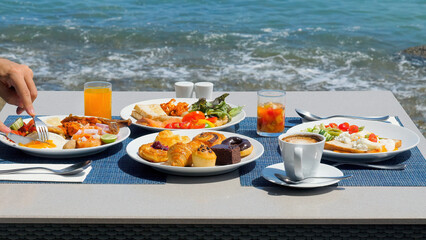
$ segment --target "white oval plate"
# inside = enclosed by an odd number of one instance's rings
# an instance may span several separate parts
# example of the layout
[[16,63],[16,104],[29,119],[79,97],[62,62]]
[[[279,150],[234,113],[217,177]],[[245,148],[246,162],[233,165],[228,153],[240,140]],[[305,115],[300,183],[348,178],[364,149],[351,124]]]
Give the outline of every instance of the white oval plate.
[[[342,180],[330,179],[307,179],[297,184],[289,184],[282,181],[275,176],[275,172],[286,176],[285,168],[283,163],[276,163],[278,164],[271,165],[262,170],[262,176],[267,180],[273,183],[289,187],[298,188],[314,188],[326,186],[331,185],[337,183]],[[316,176],[334,176],[338,177],[343,176],[343,173],[338,169],[336,167],[324,164],[320,164],[317,175]]]
[[[147,126],[136,123],[137,120],[131,116],[133,109],[136,104],[158,104],[165,103],[169,102],[172,98],[165,98],[163,99],[156,99],[144,101],[139,102],[131,104],[123,108],[120,113],[121,118],[126,119],[131,119],[132,123],[136,126],[152,131],[161,131],[167,129],[165,128],[160,128]],[[212,128],[209,128],[209,130],[219,130],[227,128],[239,123],[240,122],[245,119],[246,115],[245,111],[243,109],[239,114],[232,118],[231,122],[221,126]],[[180,102],[185,102],[189,104],[190,105],[194,103],[199,100],[196,98],[173,98],[177,100],[176,101],[175,103]],[[227,103],[232,107],[236,107],[237,106]],[[212,100],[207,100],[210,101]]]
[[[150,162],[144,159],[139,156],[138,151],[139,147],[143,144],[149,143],[154,141],[158,133],[154,133],[143,136],[136,139],[130,142],[127,146],[126,150],[129,156],[135,160],[146,165],[150,166],[158,171],[176,175],[187,176],[204,176],[217,175],[229,172],[234,170],[244,165],[254,161],[260,157],[264,153],[264,148],[262,144],[256,140],[242,135],[228,132],[218,131],[213,131],[222,134],[226,137],[236,136],[248,139],[253,146],[253,150],[251,154],[241,159],[241,162],[235,164],[211,167],[180,167],[164,165],[163,163],[156,163]],[[173,131],[173,133],[178,134],[182,136],[187,136],[191,138],[191,139],[202,132],[206,132],[206,130],[195,129],[197,130],[183,130]]]
[[324,150],[323,154],[323,158],[329,160],[337,162],[349,162],[353,161],[358,162],[377,162],[386,160],[391,158],[402,152],[412,149],[418,144],[420,140],[419,136],[412,131],[406,128],[389,123],[376,121],[359,120],[344,118],[334,118],[325,120],[308,122],[289,128],[288,133],[298,133],[307,128],[311,128],[322,123],[326,125],[333,122],[337,124],[340,124],[347,121],[350,125],[354,124],[360,126],[365,126],[365,130],[374,133],[380,137],[385,138],[399,139],[402,140],[402,145],[398,150],[390,152],[372,153],[339,153],[328,150]]
[[[20,146],[8,140],[4,136],[0,136],[0,141],[5,144],[14,148],[21,150],[30,155],[41,157],[54,158],[65,158],[78,157],[90,155],[100,152],[104,150],[109,147],[113,146],[127,139],[130,134],[130,129],[127,127],[121,127],[119,132],[117,136],[117,141],[113,142],[115,143],[105,144],[97,147],[74,149],[37,149]],[[56,115],[54,116],[48,116],[40,117],[38,118],[46,123],[46,119],[55,118],[63,119],[69,115]],[[23,119],[27,124],[32,118]]]

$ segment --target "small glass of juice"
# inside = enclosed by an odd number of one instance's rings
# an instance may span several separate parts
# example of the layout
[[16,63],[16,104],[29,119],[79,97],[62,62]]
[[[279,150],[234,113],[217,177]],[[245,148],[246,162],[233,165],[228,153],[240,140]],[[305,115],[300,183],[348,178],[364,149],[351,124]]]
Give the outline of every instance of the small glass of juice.
[[281,90],[260,90],[257,94],[258,98],[257,113],[257,134],[261,136],[268,137],[274,137],[278,136],[284,132],[285,120],[285,100],[286,92]]
[[84,102],[85,116],[93,116],[106,118],[111,119],[111,113],[112,109],[111,105],[112,99],[112,87],[111,83],[107,82],[99,81],[95,81],[91,82],[86,82],[84,85]]

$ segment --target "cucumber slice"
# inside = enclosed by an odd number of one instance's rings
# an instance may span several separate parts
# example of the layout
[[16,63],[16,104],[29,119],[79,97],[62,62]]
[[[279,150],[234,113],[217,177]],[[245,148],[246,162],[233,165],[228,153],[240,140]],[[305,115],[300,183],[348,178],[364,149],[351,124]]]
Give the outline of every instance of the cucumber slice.
[[23,118],[18,118],[10,127],[10,129],[15,130],[19,130],[23,125],[24,127],[24,123],[22,119]]

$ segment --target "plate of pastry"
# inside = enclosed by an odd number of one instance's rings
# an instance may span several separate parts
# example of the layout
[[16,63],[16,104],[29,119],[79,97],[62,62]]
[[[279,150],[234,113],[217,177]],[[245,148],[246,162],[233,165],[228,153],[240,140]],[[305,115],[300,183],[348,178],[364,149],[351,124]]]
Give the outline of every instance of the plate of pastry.
[[232,126],[244,120],[246,116],[242,106],[236,106],[225,102],[225,98],[230,94],[226,93],[213,100],[190,98],[168,98],[143,101],[131,104],[123,108],[120,113],[121,118],[126,119],[130,119],[134,125],[152,131],[161,131],[167,129],[199,129],[208,128],[212,130],[221,130]]
[[244,165],[252,162],[261,157],[264,151],[263,145],[256,140],[242,135],[229,132],[205,130],[195,129],[197,130],[164,130],[158,133],[149,134],[138,138],[130,142],[127,146],[126,150],[128,155],[133,159],[143,164],[165,173],[184,176],[206,176],[222,174],[235,170]]

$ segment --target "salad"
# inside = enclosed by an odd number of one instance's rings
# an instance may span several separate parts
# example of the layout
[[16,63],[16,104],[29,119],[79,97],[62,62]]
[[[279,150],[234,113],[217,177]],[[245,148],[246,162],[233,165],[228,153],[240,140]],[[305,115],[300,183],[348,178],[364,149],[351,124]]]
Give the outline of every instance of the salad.
[[226,124],[231,121],[233,117],[237,116],[242,110],[243,106],[233,107],[226,103],[225,98],[230,95],[226,93],[209,102],[204,98],[199,99],[198,101],[190,105],[184,102],[179,102],[175,104],[176,100],[172,99],[166,103],[156,104],[136,104],[132,112],[131,116],[137,119],[137,123],[147,126],[153,127],[175,129],[193,129],[218,127]]
[[388,152],[397,150],[402,144],[401,140],[378,137],[375,133],[364,130],[364,126],[351,125],[347,122],[339,124],[333,123],[316,125],[312,128],[305,129],[304,132],[310,132],[320,134],[326,138],[325,149],[340,152],[359,153]]

